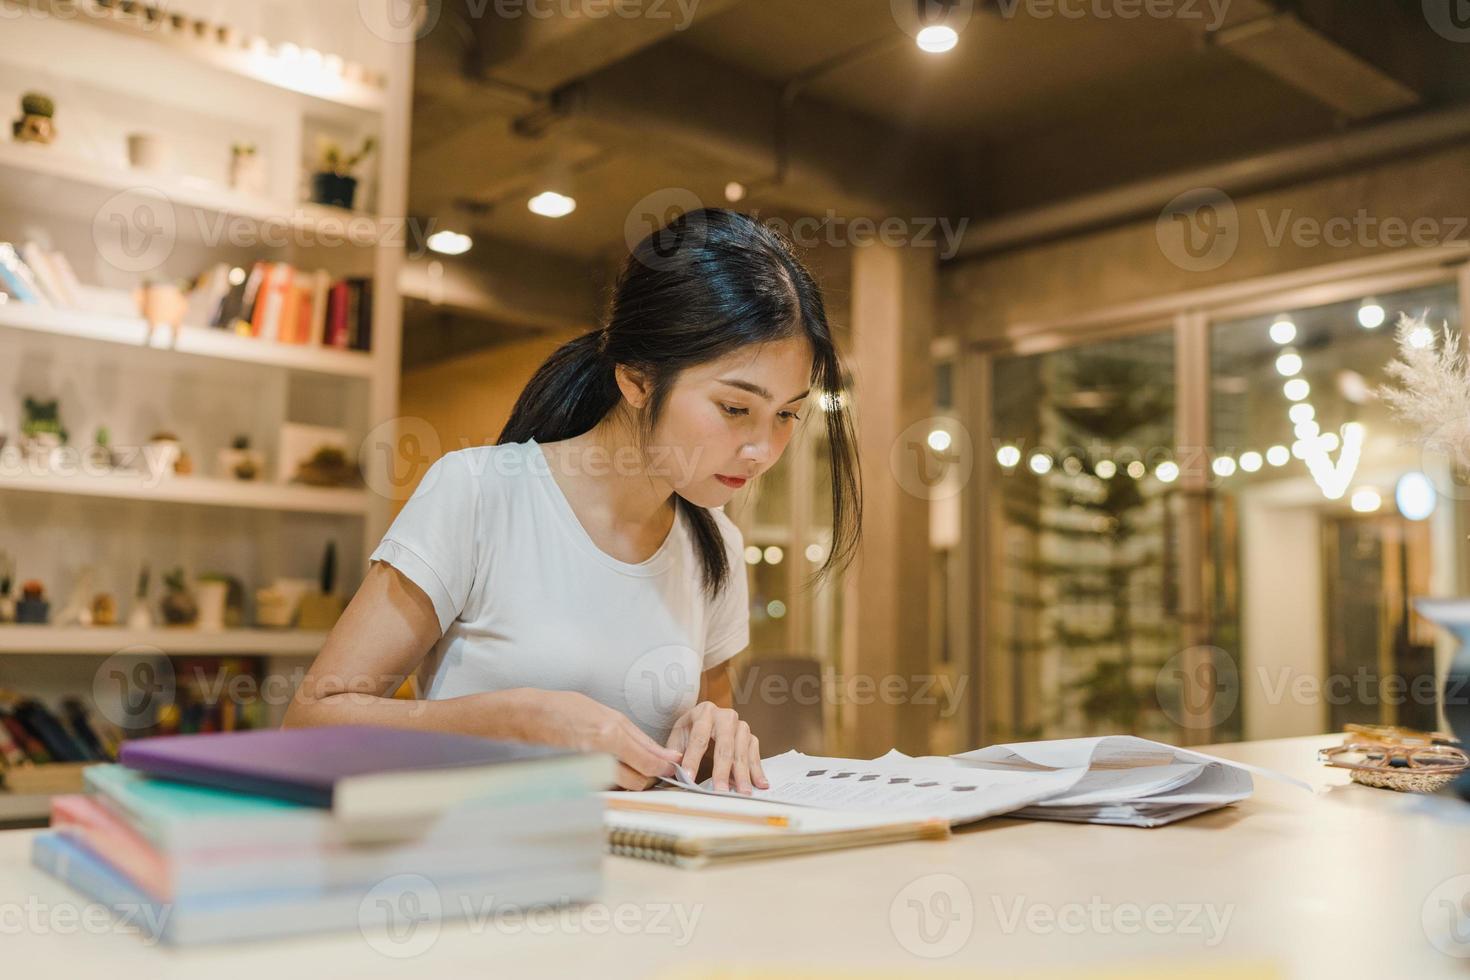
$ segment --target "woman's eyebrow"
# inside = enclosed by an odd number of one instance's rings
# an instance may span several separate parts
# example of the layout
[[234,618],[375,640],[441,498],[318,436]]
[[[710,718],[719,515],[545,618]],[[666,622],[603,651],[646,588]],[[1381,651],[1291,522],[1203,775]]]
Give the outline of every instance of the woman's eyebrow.
[[[717,379],[718,383],[728,385],[757,395],[769,402],[773,400],[773,395],[763,386],[741,379]],[[801,400],[809,395],[810,389],[789,399],[784,404]]]

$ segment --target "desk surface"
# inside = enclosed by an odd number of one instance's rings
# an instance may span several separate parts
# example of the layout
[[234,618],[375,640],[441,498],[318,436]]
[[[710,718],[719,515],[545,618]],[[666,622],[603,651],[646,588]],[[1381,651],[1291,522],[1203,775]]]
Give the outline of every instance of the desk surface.
[[1317,795],[1258,776],[1255,794],[1241,805],[1153,830],[994,819],[942,842],[915,842],[691,871],[623,858],[608,858],[602,902],[564,914],[422,927],[412,959],[354,933],[181,950],[146,945],[138,936],[75,923],[81,903],[66,887],[30,867],[27,854],[34,831],[0,832],[0,957],[6,977],[140,978],[401,976],[404,968],[441,977],[563,975],[593,970],[598,977],[696,975],[718,968],[851,973],[1083,976],[1157,968],[1161,977],[1241,965],[1240,977],[1466,976],[1470,963],[1435,946],[1470,958],[1470,912],[1460,914],[1459,946],[1447,928],[1453,907],[1470,909],[1470,809],[1432,815],[1411,797],[1349,784],[1345,773],[1316,765],[1314,751],[1337,737],[1310,737],[1214,747],[1217,754],[1299,775],[1321,789]]

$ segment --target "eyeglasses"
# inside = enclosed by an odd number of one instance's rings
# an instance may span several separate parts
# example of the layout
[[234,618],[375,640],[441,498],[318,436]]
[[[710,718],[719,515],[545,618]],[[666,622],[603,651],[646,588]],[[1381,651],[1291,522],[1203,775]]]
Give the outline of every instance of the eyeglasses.
[[1419,791],[1434,791],[1470,766],[1470,755],[1458,747],[1458,741],[1445,733],[1425,732],[1393,726],[1347,725],[1347,740],[1341,745],[1320,750],[1317,757],[1326,765],[1350,770],[1354,781],[1385,788]]

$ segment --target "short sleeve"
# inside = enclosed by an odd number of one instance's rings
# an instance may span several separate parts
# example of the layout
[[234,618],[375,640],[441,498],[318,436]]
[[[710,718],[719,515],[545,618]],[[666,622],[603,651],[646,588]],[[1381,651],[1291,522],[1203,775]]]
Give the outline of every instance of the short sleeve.
[[430,598],[439,621],[441,635],[466,607],[474,580],[477,560],[479,489],[463,450],[443,455],[431,466],[370,557],[370,561],[384,561],[402,573]]
[[743,537],[737,527],[720,511],[714,509],[713,514],[725,540],[729,569],[726,585],[712,601],[707,627],[703,669],[707,670],[728,660],[749,646],[749,608],[747,570],[743,556],[744,552]]

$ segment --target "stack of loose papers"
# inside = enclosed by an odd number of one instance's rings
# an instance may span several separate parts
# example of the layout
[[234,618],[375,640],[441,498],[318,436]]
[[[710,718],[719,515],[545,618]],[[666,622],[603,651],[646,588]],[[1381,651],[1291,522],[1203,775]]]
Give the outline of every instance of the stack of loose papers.
[[[946,819],[953,827],[998,815],[1146,827],[1159,826],[1243,800],[1253,792],[1251,772],[1277,775],[1249,766],[1130,735],[997,745],[953,756],[912,758],[894,750],[876,760],[860,760],[814,757],[793,751],[761,761],[770,789],[752,791],[752,798],[796,805],[859,811],[868,810]],[[709,780],[697,785],[682,774],[666,781],[695,792],[723,795],[712,789]]]

